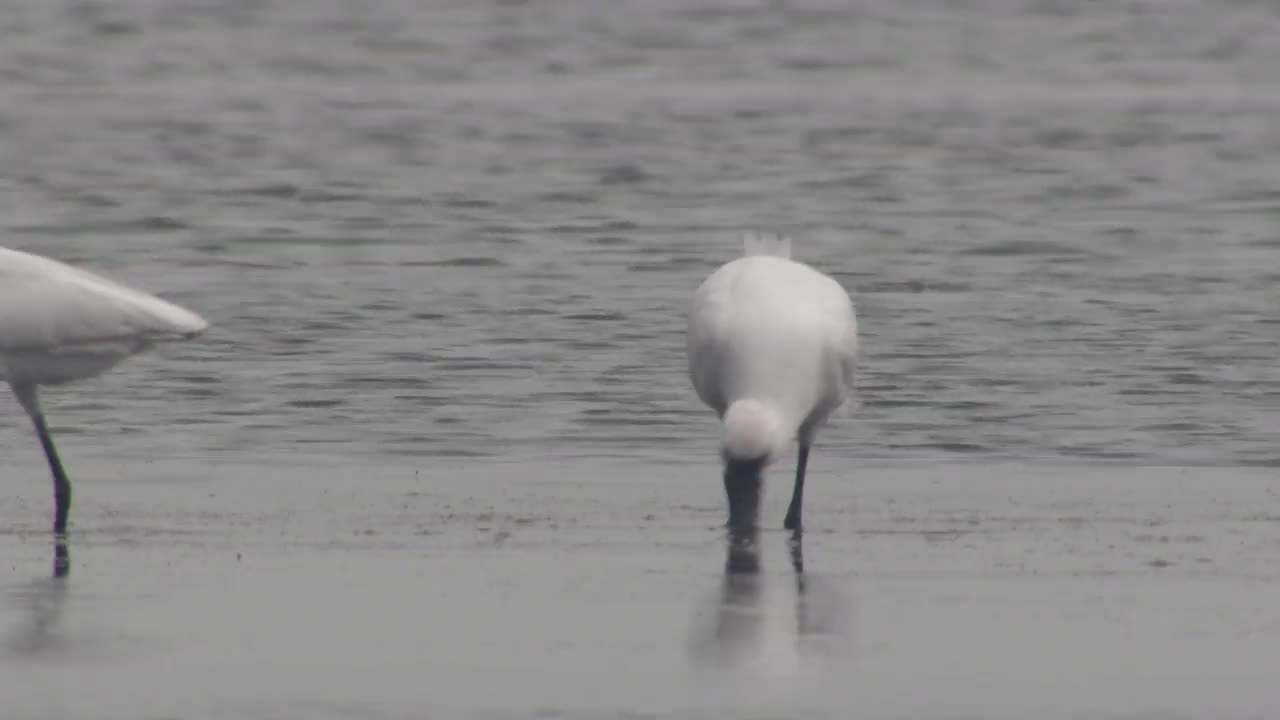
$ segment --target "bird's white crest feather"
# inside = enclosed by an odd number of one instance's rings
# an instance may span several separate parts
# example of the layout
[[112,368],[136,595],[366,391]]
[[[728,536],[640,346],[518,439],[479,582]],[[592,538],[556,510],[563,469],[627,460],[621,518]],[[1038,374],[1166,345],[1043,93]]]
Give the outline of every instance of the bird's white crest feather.
[[791,239],[785,236],[776,234],[770,236],[759,233],[748,233],[743,237],[744,251],[744,256],[767,255],[791,259]]

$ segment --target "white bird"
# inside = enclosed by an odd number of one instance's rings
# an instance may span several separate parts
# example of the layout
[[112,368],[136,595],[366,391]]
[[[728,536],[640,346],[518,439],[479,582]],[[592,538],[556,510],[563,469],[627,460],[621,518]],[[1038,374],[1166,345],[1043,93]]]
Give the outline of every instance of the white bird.
[[191,338],[204,332],[209,324],[198,315],[163,300],[77,268],[41,256],[0,247],[0,380],[6,381],[33,422],[53,475],[55,502],[54,534],[64,541],[72,489],[51,438],[37,394],[38,386],[60,384],[97,375],[160,341]]
[[790,241],[779,237],[772,249],[757,236],[747,236],[745,255],[718,268],[697,289],[690,302],[687,333],[689,372],[698,397],[720,416],[722,427],[721,451],[731,527],[753,526],[757,517],[763,470],[794,438],[799,442],[799,452],[794,488],[784,527],[796,531],[801,529],[802,494],[808,457],[817,429],[845,402],[852,389],[858,349],[857,321],[849,294],[837,281],[805,264],[790,259]]

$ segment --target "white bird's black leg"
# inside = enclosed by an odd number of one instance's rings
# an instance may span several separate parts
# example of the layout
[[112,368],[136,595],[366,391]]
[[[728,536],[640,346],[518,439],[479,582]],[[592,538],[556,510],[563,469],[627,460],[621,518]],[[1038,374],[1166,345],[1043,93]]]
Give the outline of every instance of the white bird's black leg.
[[54,577],[64,577],[69,573],[70,563],[67,535],[67,526],[72,494],[71,486],[47,428],[43,415],[36,415],[33,420],[53,475],[55,504],[54,535]]
[[799,585],[802,583],[804,572],[803,549],[802,532],[796,531],[791,534],[788,540],[788,547],[793,569],[797,577]]
[[805,476],[810,447],[809,443],[802,443],[799,448],[796,477],[791,502],[784,523],[784,528],[790,530],[801,530],[802,501]]
[[69,558],[66,533],[72,494],[71,486],[56,450],[38,401],[35,385],[15,385],[13,390],[19,401],[31,418],[40,441],[53,476],[55,507],[54,521],[55,549],[55,575],[60,577],[66,574],[69,568]]
[[68,541],[64,537],[55,540],[54,566],[53,577],[60,578],[66,577],[69,573],[70,566],[69,547]]
[[796,597],[796,616],[797,638],[803,637],[807,634],[809,625],[806,618],[806,611],[807,607],[806,594],[808,589],[804,567],[803,552],[803,533],[797,529],[792,531],[788,544],[795,579]]
[[71,500],[71,486],[57,452],[56,448],[50,435],[43,415],[36,415],[32,420],[39,437],[52,473],[54,482],[55,511],[54,530],[55,535],[65,536]]

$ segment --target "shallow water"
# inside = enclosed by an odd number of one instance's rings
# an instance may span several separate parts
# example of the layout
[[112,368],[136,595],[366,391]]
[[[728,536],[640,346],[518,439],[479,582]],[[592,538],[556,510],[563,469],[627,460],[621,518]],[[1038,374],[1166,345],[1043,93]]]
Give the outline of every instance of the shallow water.
[[[72,577],[60,582],[38,574],[51,561],[47,535],[36,529],[2,536],[8,578],[0,587],[0,683],[6,717],[185,718],[679,718],[726,717],[1134,718],[1265,717],[1280,701],[1272,676],[1280,649],[1280,592],[1276,572],[1272,477],[1262,470],[1093,470],[1008,465],[942,468],[870,467],[848,478],[820,477],[797,576],[784,532],[763,529],[754,548],[761,574],[726,576],[721,499],[706,467],[575,461],[550,471],[521,463],[349,466],[335,459],[320,466],[226,467],[199,474],[180,462],[111,467],[80,508]],[[788,497],[775,491],[766,502],[767,527],[777,527]],[[5,505],[0,516],[23,524],[32,515]]]
[[[0,419],[6,490],[0,497],[0,715],[7,717],[619,717],[813,717],[1250,717],[1276,708],[1274,478],[1280,421],[1280,125],[1280,14],[1269,2],[751,2],[602,4],[578,0],[313,3],[125,0],[109,3],[19,0],[0,16],[0,215],[9,245],[88,265],[191,306],[215,324],[201,341],[162,348],[96,380],[46,392],[45,407],[77,489],[71,579],[47,579],[49,490],[39,449],[15,403]],[[798,256],[832,273],[854,293],[865,342],[857,404],[819,437],[808,495],[804,623],[784,535],[765,530],[762,580],[726,584],[714,423],[684,378],[683,303],[697,282],[756,229],[792,234]],[[770,481],[772,503],[784,500],[786,471]]]

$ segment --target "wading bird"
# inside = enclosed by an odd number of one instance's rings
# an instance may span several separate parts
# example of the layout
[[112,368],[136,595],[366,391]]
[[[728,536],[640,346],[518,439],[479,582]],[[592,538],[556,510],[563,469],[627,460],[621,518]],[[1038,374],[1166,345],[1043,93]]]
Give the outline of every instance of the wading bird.
[[38,397],[39,385],[57,385],[101,374],[128,357],[143,351],[159,342],[191,338],[204,332],[209,324],[199,315],[153,296],[58,261],[12,249],[0,248],[0,380],[7,382],[34,425],[53,476],[55,507],[53,527],[59,550],[55,562],[66,565],[65,537],[71,500],[71,486],[50,435]]
[[790,258],[790,241],[780,237],[771,244],[755,236],[747,236],[745,255],[716,269],[695,292],[689,306],[687,345],[690,376],[699,398],[720,416],[722,427],[721,453],[724,463],[724,485],[729,500],[729,527],[751,526],[756,522],[764,469],[795,437],[799,450],[794,488],[784,527],[800,531],[806,465],[817,428],[848,398],[852,388],[858,345],[856,316],[848,293],[835,279]]

